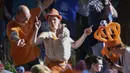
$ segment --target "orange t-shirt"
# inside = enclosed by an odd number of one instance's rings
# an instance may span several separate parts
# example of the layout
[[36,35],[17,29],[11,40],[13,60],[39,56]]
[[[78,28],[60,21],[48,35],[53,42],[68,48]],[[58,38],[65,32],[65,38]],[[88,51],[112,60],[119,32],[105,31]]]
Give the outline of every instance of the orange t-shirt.
[[[35,24],[36,16],[38,16],[40,14],[41,10],[41,9],[39,6],[38,8],[34,8],[30,10],[32,16],[31,17],[26,25],[22,26],[21,26],[14,20],[10,21],[7,26],[7,35],[10,41],[11,45],[11,50],[10,52],[15,65],[16,66],[22,65],[34,60],[35,59],[39,56],[40,52],[40,49],[34,45],[31,41],[34,31],[35,27],[34,22]],[[18,35],[20,38],[20,39],[24,39],[26,44],[24,47],[21,47],[17,46],[17,43],[15,41],[11,40],[11,36],[10,36],[12,31],[16,31]]]

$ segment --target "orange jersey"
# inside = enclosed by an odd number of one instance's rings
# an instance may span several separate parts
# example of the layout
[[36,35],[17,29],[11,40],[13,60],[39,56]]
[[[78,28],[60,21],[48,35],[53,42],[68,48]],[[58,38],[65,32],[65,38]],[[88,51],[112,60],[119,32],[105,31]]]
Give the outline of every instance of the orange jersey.
[[[31,40],[35,30],[35,26],[34,24],[36,19],[36,15],[37,16],[40,14],[41,10],[39,7],[38,8],[34,8],[30,10],[32,16],[30,18],[27,24],[26,22],[26,25],[22,26],[21,26],[14,20],[12,20],[8,23],[7,28],[7,35],[9,39],[11,44],[11,48],[10,52],[15,65],[16,66],[22,65],[27,63],[35,59],[39,56],[40,52],[40,49],[33,44]],[[15,41],[11,40],[11,33],[12,31],[16,31],[18,35],[20,38],[20,39],[24,39],[26,44],[24,47],[21,47],[17,46],[17,43]]]

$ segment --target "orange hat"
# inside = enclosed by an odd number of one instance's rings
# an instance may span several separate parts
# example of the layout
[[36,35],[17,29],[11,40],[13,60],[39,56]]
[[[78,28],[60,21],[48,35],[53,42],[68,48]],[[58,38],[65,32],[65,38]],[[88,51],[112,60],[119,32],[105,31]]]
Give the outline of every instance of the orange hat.
[[120,39],[117,40],[111,41],[109,41],[105,42],[105,45],[101,52],[103,56],[107,56],[112,62],[114,62],[118,61],[119,57],[119,55],[114,53],[113,52],[108,50],[109,47],[114,47],[122,43]]
[[48,20],[48,16],[56,16],[61,20],[62,20],[62,16],[58,14],[60,13],[55,9],[54,8],[52,9],[51,10],[45,17],[46,20]]
[[[114,22],[110,22],[108,25],[104,26],[99,26],[99,29],[96,30],[94,34],[95,39],[99,40],[100,41],[104,42],[106,47],[112,47],[122,43],[120,36],[120,25],[119,24]],[[114,36],[113,37],[113,35],[114,35]]]
[[[118,60],[119,59],[119,55],[116,54],[111,51],[108,50],[109,47],[113,47],[118,45],[121,44],[122,44],[122,42],[120,36],[120,25],[119,24],[114,22],[110,22],[108,25],[104,26],[100,26],[98,27],[102,29],[97,29],[95,33],[94,32],[94,36],[96,39],[105,43],[105,45],[101,52],[104,57],[106,55],[110,60],[114,62]],[[115,37],[112,36],[113,34],[114,36]]]
[[113,62],[117,62],[119,58],[119,55],[112,52],[108,50],[106,46],[102,49],[102,51],[101,52],[103,56],[105,56],[111,60]]

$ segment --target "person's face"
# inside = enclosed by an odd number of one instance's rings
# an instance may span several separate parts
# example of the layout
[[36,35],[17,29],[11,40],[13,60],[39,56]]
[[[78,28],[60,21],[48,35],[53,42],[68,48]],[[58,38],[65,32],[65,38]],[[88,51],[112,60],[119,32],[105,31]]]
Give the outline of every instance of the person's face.
[[121,47],[122,49],[121,45],[118,45],[114,47],[109,48],[111,49],[109,50],[116,54],[119,54],[120,56],[121,52]]
[[25,11],[27,12],[22,12],[18,15],[19,21],[18,21],[21,25],[26,24],[29,20],[31,16],[30,11]]
[[58,17],[56,16],[48,16],[48,24],[50,25],[50,29],[53,30],[57,30],[60,23],[60,21]]
[[93,65],[92,67],[95,72],[100,72],[103,66],[103,64],[102,60],[98,60],[98,63],[94,64]]

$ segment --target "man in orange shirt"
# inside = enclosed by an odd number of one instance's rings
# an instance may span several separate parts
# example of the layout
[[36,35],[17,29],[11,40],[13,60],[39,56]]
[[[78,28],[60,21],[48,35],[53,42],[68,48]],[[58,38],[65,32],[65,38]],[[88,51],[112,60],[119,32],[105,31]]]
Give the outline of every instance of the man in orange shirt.
[[23,66],[27,72],[28,71],[29,71],[32,66],[36,64],[39,64],[40,63],[38,59],[39,54],[40,52],[39,48],[35,47],[37,46],[31,43],[33,33],[34,33],[35,28],[35,24],[40,24],[40,21],[36,21],[36,20],[39,15],[41,11],[41,8],[40,7],[34,8],[30,10],[28,9],[29,8],[23,5],[20,5],[17,10],[16,14],[12,20],[8,23],[7,28],[7,35],[10,41],[11,45],[11,52],[10,50],[12,58],[16,67],[19,66]]

